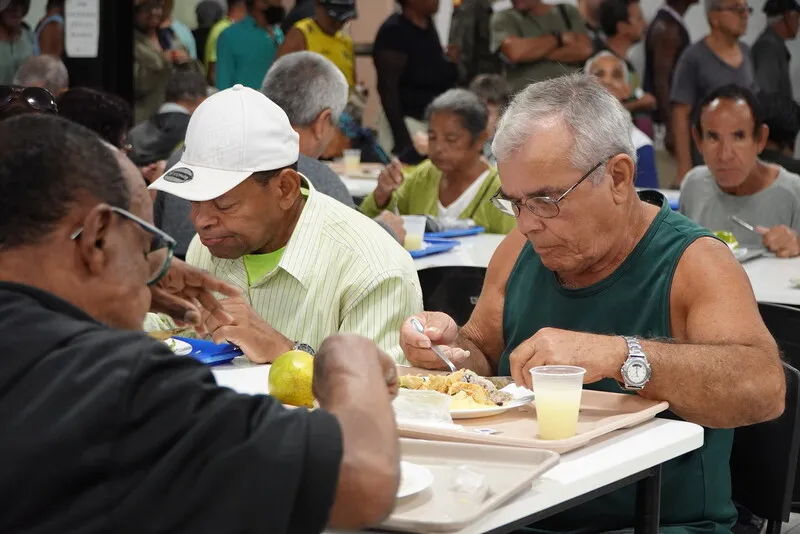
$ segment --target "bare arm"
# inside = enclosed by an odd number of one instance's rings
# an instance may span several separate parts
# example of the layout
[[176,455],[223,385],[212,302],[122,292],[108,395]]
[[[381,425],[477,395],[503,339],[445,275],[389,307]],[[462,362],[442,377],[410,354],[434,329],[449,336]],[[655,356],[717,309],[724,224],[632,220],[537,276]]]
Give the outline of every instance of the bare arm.
[[63,54],[64,48],[64,29],[62,25],[52,21],[43,28],[39,37],[39,42],[41,54],[47,54],[59,57]]
[[691,109],[689,105],[672,102],[672,121],[675,151],[675,156],[678,164],[676,180],[676,185],[680,184],[685,176],[692,169],[691,146],[692,139],[691,132],[690,119]]
[[329,527],[340,529],[356,529],[377,525],[392,509],[399,480],[399,442],[391,402],[397,386],[396,369],[394,363],[369,340],[356,336],[333,336],[326,340],[315,357],[313,386],[314,394],[322,408],[336,416],[340,425],[343,444],[343,452],[335,498],[329,520]]
[[501,52],[511,64],[531,62],[546,58],[558,48],[558,41],[554,35],[547,35],[539,37],[532,38],[512,37],[507,37],[502,43],[500,47]]
[[645,342],[643,346],[653,369],[652,378],[641,394],[648,398],[668,400],[674,412],[687,420],[709,427],[727,428],[753,424],[778,417],[784,409],[785,380],[777,346],[762,320],[747,275],[724,244],[712,239],[700,239],[688,248],[680,261],[674,278],[671,297],[671,313],[672,331],[676,344]]
[[591,57],[593,49],[589,36],[585,34],[571,33],[564,34],[565,44],[545,56],[550,60],[571,63],[576,63],[584,61]]
[[650,37],[653,41],[653,45],[659,52],[653,54],[653,65],[649,68],[653,68],[654,93],[658,106],[662,113],[662,117],[666,124],[667,138],[667,147],[672,153],[674,149],[674,127],[672,123],[670,92],[673,70],[676,64],[679,44],[679,36],[676,28],[657,21],[654,25]]
[[292,28],[286,35],[284,41],[278,50],[277,59],[283,56],[295,52],[304,51],[308,48],[304,34],[297,28]]

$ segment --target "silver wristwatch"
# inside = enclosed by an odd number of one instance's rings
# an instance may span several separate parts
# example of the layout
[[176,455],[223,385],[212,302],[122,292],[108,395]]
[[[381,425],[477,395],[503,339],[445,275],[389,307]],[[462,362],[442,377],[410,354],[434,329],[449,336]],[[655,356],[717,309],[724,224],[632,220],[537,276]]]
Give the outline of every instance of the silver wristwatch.
[[309,345],[305,343],[298,341],[294,344],[293,350],[297,350],[300,351],[305,352],[313,356],[315,355],[315,350]]
[[629,355],[626,361],[621,368],[621,373],[624,383],[625,388],[629,390],[642,390],[651,377],[651,367],[640,343],[636,338],[622,336],[628,346]]

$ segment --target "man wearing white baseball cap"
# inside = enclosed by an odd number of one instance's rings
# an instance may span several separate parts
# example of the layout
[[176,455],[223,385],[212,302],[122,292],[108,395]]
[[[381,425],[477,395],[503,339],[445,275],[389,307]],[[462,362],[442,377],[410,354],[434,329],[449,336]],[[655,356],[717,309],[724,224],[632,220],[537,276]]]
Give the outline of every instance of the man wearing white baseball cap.
[[222,303],[234,320],[225,324],[212,317],[204,324],[215,341],[237,344],[253,362],[267,363],[292,348],[312,353],[329,334],[350,332],[370,338],[398,362],[405,362],[399,343],[399,330],[404,318],[423,309],[421,291],[413,261],[405,250],[373,221],[338,202],[315,191],[308,180],[296,171],[300,141],[283,110],[261,93],[239,85],[209,97],[193,114],[186,135],[186,150],[179,163],[150,186],[154,189],[192,201],[191,219],[197,233],[187,252],[187,262],[243,289],[242,297],[229,298]]

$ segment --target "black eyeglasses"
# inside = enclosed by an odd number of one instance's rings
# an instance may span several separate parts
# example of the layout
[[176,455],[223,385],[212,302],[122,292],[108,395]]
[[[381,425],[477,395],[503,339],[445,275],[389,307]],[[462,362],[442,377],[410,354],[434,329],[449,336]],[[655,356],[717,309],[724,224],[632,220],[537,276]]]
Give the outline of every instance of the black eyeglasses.
[[491,198],[492,204],[505,214],[518,218],[520,214],[523,205],[532,213],[542,218],[555,218],[560,212],[559,203],[572,191],[582,183],[608,160],[603,160],[593,167],[587,172],[573,185],[565,192],[556,199],[549,197],[533,197],[520,201],[510,199],[504,196],[500,190]]
[[734,5],[736,6],[722,7],[715,11],[728,11],[740,15],[748,14],[749,15],[753,13],[754,9],[747,5]]
[[[151,240],[150,251],[145,255],[150,269],[148,277],[147,285],[152,285],[160,281],[167,272],[171,263],[177,243],[173,238],[161,230],[123,209],[116,207],[109,207],[110,211],[130,221],[135,223],[151,236]],[[70,235],[71,240],[75,240],[82,234],[83,226]]]
[[14,102],[18,100],[32,109],[43,112],[57,114],[58,110],[55,100],[52,94],[44,88],[0,85],[0,110],[7,108]]

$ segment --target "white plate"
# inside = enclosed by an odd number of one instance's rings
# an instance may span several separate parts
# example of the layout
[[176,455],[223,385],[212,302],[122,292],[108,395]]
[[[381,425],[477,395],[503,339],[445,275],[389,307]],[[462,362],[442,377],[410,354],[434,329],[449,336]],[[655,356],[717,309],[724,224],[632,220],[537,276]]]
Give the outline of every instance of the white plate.
[[502,406],[499,406],[467,410],[451,410],[451,417],[454,419],[467,419],[488,417],[504,413],[510,410],[523,406],[528,403],[512,400]]
[[734,248],[736,249],[732,249],[732,251],[737,259],[739,259],[743,257],[748,253],[748,249],[746,248]]
[[193,350],[191,345],[183,341],[174,338],[170,338],[164,341],[164,342],[176,355],[181,356],[185,356],[190,354]]
[[427,468],[409,462],[401,461],[401,481],[396,496],[398,499],[408,497],[414,495],[423,491],[432,485],[433,481],[433,474]]

